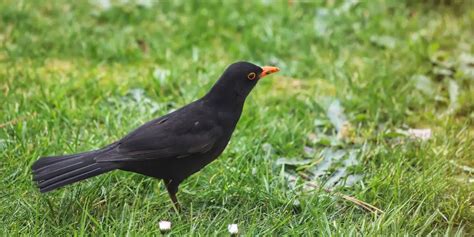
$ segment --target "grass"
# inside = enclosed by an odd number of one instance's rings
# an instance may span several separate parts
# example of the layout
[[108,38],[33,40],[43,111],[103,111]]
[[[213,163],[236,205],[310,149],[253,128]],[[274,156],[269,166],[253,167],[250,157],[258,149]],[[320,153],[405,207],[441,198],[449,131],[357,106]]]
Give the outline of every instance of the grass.
[[[474,234],[473,176],[452,164],[474,167],[474,80],[464,73],[458,61],[461,54],[473,55],[473,3],[450,1],[365,1],[351,5],[342,1],[286,2],[242,4],[238,2],[198,1],[160,1],[150,7],[133,4],[115,4],[109,9],[102,9],[92,1],[19,1],[8,0],[0,2],[0,175],[0,224],[4,236],[31,235],[61,236],[66,235],[159,235],[158,220],[173,221],[172,235],[225,235],[228,224],[237,223],[243,235],[259,235],[470,235]],[[275,64],[281,67],[282,72],[260,82],[247,101],[243,116],[229,146],[220,158],[182,184],[178,196],[186,210],[176,215],[161,183],[143,176],[121,172],[114,172],[44,195],[38,192],[31,181],[30,166],[38,157],[56,154],[72,153],[98,148],[121,137],[144,122],[190,102],[205,93],[228,64],[243,59],[262,65]],[[289,188],[282,169],[274,164],[279,157],[303,158],[304,145],[321,150],[326,145],[312,144],[307,134],[317,133],[314,120],[326,120],[327,99],[339,99],[352,126],[355,145],[345,143],[343,147],[363,145],[365,150],[358,157],[361,163],[355,168],[365,176],[356,186],[336,189],[378,207],[385,213],[377,216],[320,190],[302,192]],[[431,128],[434,136],[425,142],[390,136],[395,129]],[[418,89],[414,75],[425,75],[433,88],[432,94]],[[450,82],[459,85],[458,96],[450,90]],[[261,148],[270,143],[273,153]],[[448,74],[438,71],[440,67],[448,68]],[[334,131],[330,124],[325,131]]]

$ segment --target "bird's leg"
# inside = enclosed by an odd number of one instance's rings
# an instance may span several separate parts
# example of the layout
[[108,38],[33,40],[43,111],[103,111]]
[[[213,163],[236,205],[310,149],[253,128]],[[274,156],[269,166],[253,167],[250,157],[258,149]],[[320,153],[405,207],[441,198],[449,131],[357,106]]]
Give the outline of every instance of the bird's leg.
[[177,211],[179,211],[181,210],[180,205],[177,199],[176,194],[178,190],[178,187],[179,183],[175,182],[174,181],[170,179],[171,180],[164,180],[165,185],[169,195]]

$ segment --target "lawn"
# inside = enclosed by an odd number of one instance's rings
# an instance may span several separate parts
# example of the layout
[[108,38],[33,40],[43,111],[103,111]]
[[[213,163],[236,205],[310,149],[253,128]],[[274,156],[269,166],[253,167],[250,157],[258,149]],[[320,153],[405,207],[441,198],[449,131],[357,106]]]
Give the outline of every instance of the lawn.
[[[158,221],[172,221],[171,235],[227,235],[228,224],[238,224],[241,235],[321,235],[447,235],[472,236],[474,231],[474,7],[472,1],[276,1],[265,0],[245,3],[233,1],[111,1],[36,1],[5,0],[0,2],[0,223],[2,236],[159,235]],[[38,157],[79,152],[98,148],[118,139],[134,128],[151,119],[163,115],[204,95],[228,65],[241,59],[260,65],[277,65],[282,69],[279,73],[262,79],[248,99],[241,119],[227,149],[216,161],[182,183],[178,196],[184,209],[180,214],[175,212],[162,183],[144,176],[116,171],[45,194],[40,194],[31,180],[30,166]],[[379,209],[366,208],[360,201]],[[419,131],[425,132],[425,137],[416,137]]]

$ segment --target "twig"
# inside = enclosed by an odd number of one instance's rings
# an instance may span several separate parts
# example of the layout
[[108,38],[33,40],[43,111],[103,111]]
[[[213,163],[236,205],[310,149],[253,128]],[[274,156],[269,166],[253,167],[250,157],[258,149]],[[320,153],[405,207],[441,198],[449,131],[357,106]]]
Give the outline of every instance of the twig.
[[0,123],[0,128],[1,128],[5,127],[9,125],[13,125],[17,123],[22,120],[30,119],[36,116],[36,112],[33,113],[29,115],[26,115],[18,117],[14,119],[1,124]]
[[[340,197],[347,201],[351,202],[355,204],[365,210],[376,214],[382,214],[385,212],[380,209],[368,203],[351,196],[335,191],[331,189],[325,188],[321,188],[327,193],[329,193]],[[319,189],[321,187],[320,186],[311,182],[307,182],[306,185],[310,186],[310,187]],[[299,175],[304,179],[310,181],[310,177],[302,172],[298,172]]]

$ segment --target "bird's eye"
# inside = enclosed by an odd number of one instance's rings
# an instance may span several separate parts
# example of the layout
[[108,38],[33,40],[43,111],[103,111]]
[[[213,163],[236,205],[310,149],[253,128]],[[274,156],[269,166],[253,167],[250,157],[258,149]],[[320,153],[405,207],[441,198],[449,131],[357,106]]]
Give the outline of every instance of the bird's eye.
[[254,80],[256,78],[256,74],[253,72],[252,72],[247,75],[247,76],[249,80]]

